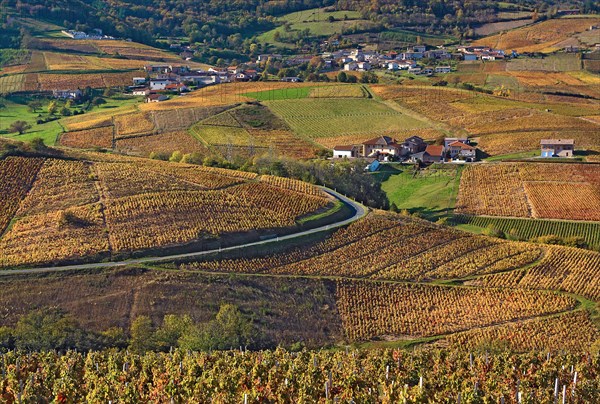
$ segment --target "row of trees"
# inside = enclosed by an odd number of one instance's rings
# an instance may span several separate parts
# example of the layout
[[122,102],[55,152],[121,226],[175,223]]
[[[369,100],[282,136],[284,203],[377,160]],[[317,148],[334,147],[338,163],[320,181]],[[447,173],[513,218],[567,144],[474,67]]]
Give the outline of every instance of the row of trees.
[[260,341],[255,340],[256,333],[251,321],[245,318],[236,306],[224,303],[214,319],[206,323],[196,323],[187,315],[165,315],[161,326],[154,326],[150,318],[146,316],[139,316],[132,323],[128,332],[118,327],[112,327],[102,332],[94,332],[84,329],[73,316],[55,308],[46,308],[33,311],[21,317],[14,327],[0,327],[0,350],[19,349],[29,351],[37,351],[77,349],[84,351],[108,348],[128,348],[136,352],[143,353],[149,351],[166,351],[177,347],[188,350],[201,351],[237,348],[241,346],[252,346]]

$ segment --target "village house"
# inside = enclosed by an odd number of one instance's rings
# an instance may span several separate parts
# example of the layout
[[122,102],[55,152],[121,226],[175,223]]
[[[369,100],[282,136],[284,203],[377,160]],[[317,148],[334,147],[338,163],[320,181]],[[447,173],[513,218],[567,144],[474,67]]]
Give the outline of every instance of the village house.
[[189,91],[187,86],[184,85],[186,84],[180,83],[172,83],[165,86],[165,91],[181,92],[179,93]]
[[399,156],[401,151],[402,146],[398,144],[397,140],[387,136],[382,136],[364,142],[362,145],[362,156],[371,157],[381,155],[387,156],[385,155]]
[[436,50],[432,50],[424,52],[424,57],[426,58],[440,60],[447,60],[451,59],[451,54],[447,51],[444,49],[434,49]]
[[416,64],[414,61],[410,61],[406,60],[407,61],[394,61],[387,63],[387,66],[388,70],[394,70],[392,71],[399,70],[407,70],[411,68],[416,66]]
[[352,51],[349,56],[350,59],[356,62],[361,62],[365,61],[365,56],[362,51],[363,50],[357,49],[356,49]]
[[133,85],[141,85],[146,83],[146,78],[144,77],[133,77]]
[[358,63],[354,62],[349,62],[351,63],[346,63],[344,66],[344,70],[347,71],[356,71],[358,68]]
[[146,98],[146,102],[148,103],[152,103],[165,101],[169,99],[169,97],[163,94],[149,94]]
[[414,162],[421,162],[426,164],[444,162],[444,157],[445,151],[444,146],[440,145],[428,145],[424,151],[411,155],[410,160]]
[[133,88],[132,91],[132,95],[135,96],[146,96],[150,94],[150,90],[149,89],[144,87],[139,87],[141,88]]
[[458,142],[463,143],[468,145],[470,143],[469,142],[468,138],[467,138],[448,137],[444,139],[444,147],[447,149],[451,143]]
[[343,145],[339,146],[335,146],[333,149],[333,157],[336,158],[355,158],[360,156],[360,151],[358,146],[350,145]]
[[300,82],[304,81],[299,77],[295,76],[291,77],[284,77],[279,80],[282,82],[289,82],[293,83]]
[[155,73],[170,73],[172,69],[173,68],[169,65],[147,65],[143,67],[145,71],[150,74]]
[[443,73],[441,74],[449,73],[453,70],[452,69],[450,66],[436,66],[434,70],[435,73]]
[[73,99],[75,100],[80,98],[83,94],[81,90],[79,89],[75,89],[77,90],[53,90],[53,97],[55,98],[68,99]]
[[166,79],[151,79],[150,82],[150,90],[154,91],[158,91],[165,90],[168,85],[170,84],[174,84],[175,82],[174,80]]
[[259,56],[258,54],[257,61],[260,62],[265,62],[269,60],[269,59],[274,60],[280,60],[282,59],[282,55],[280,54],[260,54]]
[[404,140],[402,145],[403,149],[402,154],[404,155],[409,154],[413,154],[425,151],[427,144],[421,137],[417,136],[412,136]]
[[455,141],[449,144],[445,149],[449,156],[451,160],[463,160],[466,162],[472,162],[476,160],[476,149],[471,146],[459,141]]
[[574,151],[574,139],[542,139],[540,143],[541,145],[541,157],[573,157]]

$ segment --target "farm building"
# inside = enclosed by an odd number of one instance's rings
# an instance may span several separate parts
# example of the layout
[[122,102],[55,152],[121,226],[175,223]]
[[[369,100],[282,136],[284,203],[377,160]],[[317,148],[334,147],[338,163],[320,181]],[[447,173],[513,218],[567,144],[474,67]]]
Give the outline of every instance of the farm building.
[[574,139],[542,139],[540,143],[541,145],[541,157],[572,157],[574,152]]
[[333,157],[336,158],[354,158],[359,157],[359,147],[351,145],[342,145],[340,146],[335,146],[333,149]]
[[146,101],[148,103],[156,102],[160,102],[168,100],[169,98],[168,96],[161,94],[151,94],[147,96]]

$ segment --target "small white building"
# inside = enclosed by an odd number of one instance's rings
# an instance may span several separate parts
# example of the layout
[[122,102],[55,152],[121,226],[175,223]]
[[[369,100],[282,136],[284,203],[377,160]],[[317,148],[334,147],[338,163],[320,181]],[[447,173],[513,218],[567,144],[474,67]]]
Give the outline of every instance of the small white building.
[[133,77],[133,85],[138,85],[145,84],[146,82],[146,78],[144,77]]
[[172,81],[164,79],[152,79],[154,80],[150,80],[150,88],[152,91],[156,91],[165,90],[168,85],[172,83]]
[[357,65],[357,70],[362,71],[367,71],[371,69],[371,64],[367,62],[358,62]]
[[333,147],[333,157],[336,158],[354,158],[359,157],[359,149],[357,146],[349,145],[342,145],[338,146]]
[[453,69],[449,66],[438,66],[434,68],[435,73],[441,73],[445,74],[446,73],[450,73],[452,70]]
[[132,95],[135,96],[145,96],[149,95],[150,91],[150,90],[146,88],[141,88],[143,89],[136,89],[132,91]]
[[355,62],[351,62],[344,65],[344,70],[347,71],[356,71],[358,68],[358,64]]
[[169,99],[169,97],[163,94],[149,94],[146,98],[146,102],[148,103],[152,103],[165,101]]

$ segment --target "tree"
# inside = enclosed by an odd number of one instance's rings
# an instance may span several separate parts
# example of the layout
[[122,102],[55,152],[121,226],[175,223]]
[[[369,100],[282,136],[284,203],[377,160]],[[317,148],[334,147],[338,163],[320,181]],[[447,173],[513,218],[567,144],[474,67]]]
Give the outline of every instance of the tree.
[[29,143],[31,148],[35,151],[43,151],[47,148],[43,139],[39,137],[35,137],[37,138],[33,138]]
[[40,351],[44,350],[73,348],[77,346],[79,330],[76,321],[70,316],[65,315],[63,312],[57,309],[40,309],[32,312],[20,318],[14,330],[15,346],[19,349]]
[[171,155],[169,159],[170,162],[179,162],[182,160],[183,156],[183,154],[179,151],[174,151]]
[[52,115],[56,113],[58,107],[56,101],[51,101],[48,105],[47,110],[50,115]]
[[35,113],[38,110],[42,108],[42,103],[39,101],[35,100],[30,102],[29,101],[28,106],[30,111]]
[[337,76],[337,80],[340,82],[344,82],[343,83],[348,81],[348,77],[346,73],[342,71],[340,71]]
[[31,129],[31,125],[24,121],[19,120],[14,122],[8,127],[9,133],[17,133],[20,135],[27,131],[27,130]]
[[72,114],[71,110],[67,107],[65,106],[61,108],[60,113],[63,116],[71,116]]
[[138,316],[132,323],[130,329],[131,338],[129,347],[135,352],[142,353],[153,350],[155,347],[152,323],[149,317],[145,316]]
[[103,93],[104,98],[105,97],[109,97],[113,96],[115,92],[114,90],[110,88],[106,88]]
[[3,103],[0,103],[0,109],[5,109],[6,107],[7,106]]
[[92,101],[92,104],[95,106],[99,106],[105,104],[106,104],[106,100],[104,98],[100,97],[94,97]]
[[175,347],[179,345],[179,340],[185,335],[189,333],[193,325],[191,318],[187,315],[180,316],[174,315],[165,315],[162,326],[156,331],[156,340],[159,349],[167,350],[171,347]]

